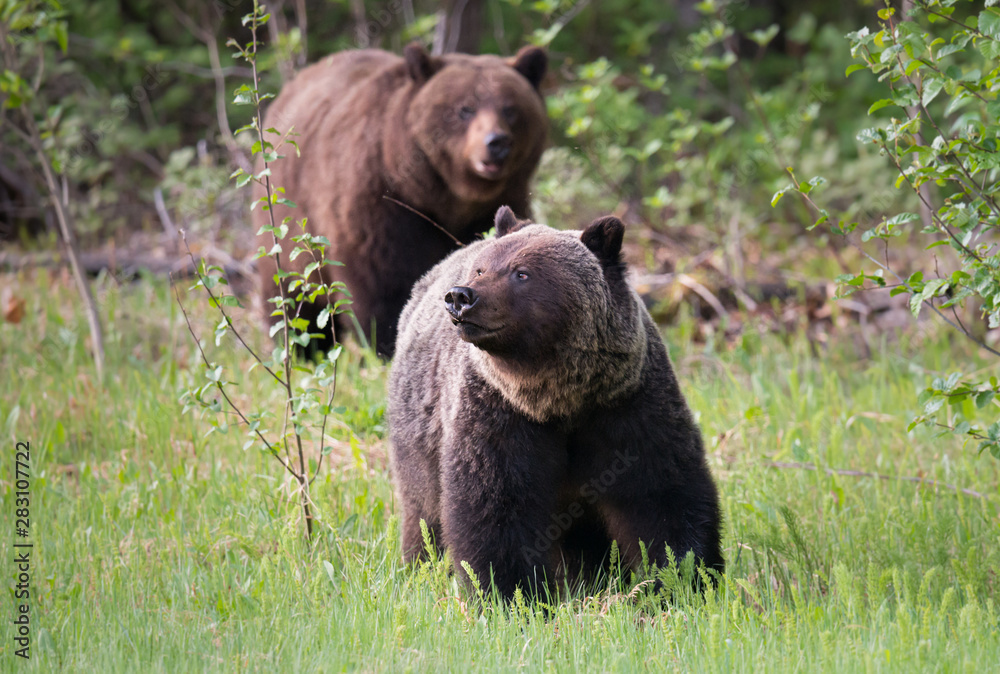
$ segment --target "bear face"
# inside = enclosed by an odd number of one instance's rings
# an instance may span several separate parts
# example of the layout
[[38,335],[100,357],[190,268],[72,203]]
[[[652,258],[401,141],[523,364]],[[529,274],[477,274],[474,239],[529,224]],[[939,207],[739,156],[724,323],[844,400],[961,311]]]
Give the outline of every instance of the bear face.
[[457,197],[470,202],[490,201],[499,197],[512,177],[536,165],[545,139],[547,119],[544,103],[537,89],[548,67],[545,51],[532,47],[522,49],[514,59],[508,60],[493,56],[450,55],[442,58],[432,58],[418,45],[409,45],[404,54],[410,75],[419,88],[408,111],[407,120],[411,135],[436,171]]
[[[578,237],[517,219],[509,208],[500,208],[496,220],[497,242],[474,258],[467,284],[452,289],[445,297],[446,308],[462,339],[495,358],[529,354],[535,359],[545,360],[554,355],[557,346],[580,342],[581,335],[588,339],[600,331],[610,309],[609,300],[627,290],[620,258],[623,230],[621,222],[614,218],[601,219]],[[573,261],[569,264],[552,264],[559,260]]]
[[617,218],[601,218],[581,233],[563,232],[517,219],[508,208],[500,208],[495,220],[497,238],[479,249],[462,274],[465,285],[454,286],[445,295],[445,308],[461,339],[469,344],[470,356],[480,373],[524,413],[537,420],[574,415],[582,406],[613,397],[635,385],[644,357],[645,334],[632,292],[625,279],[620,254],[624,227]]
[[559,308],[574,305],[571,288],[584,286],[588,277],[600,277],[600,271],[596,263],[584,269],[569,270],[565,267],[551,264],[552,260],[574,253],[572,242],[546,231],[524,233],[519,237],[508,236],[475,258],[467,283],[450,290],[445,297],[445,306],[462,340],[494,357],[511,357],[520,351],[542,359],[551,357],[553,346],[570,338],[569,331],[581,321],[588,320],[588,316],[576,316]]

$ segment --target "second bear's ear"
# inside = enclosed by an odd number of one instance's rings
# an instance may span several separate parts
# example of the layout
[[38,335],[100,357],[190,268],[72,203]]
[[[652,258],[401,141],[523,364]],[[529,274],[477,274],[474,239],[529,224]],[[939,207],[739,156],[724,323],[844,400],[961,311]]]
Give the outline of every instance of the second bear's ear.
[[621,264],[621,250],[624,233],[624,225],[621,220],[613,216],[605,216],[595,220],[584,231],[581,236],[582,243],[597,256],[604,267]]
[[510,207],[506,206],[501,206],[496,213],[494,223],[496,230],[496,235],[498,238],[518,230],[528,222],[518,220]]
[[538,88],[546,73],[548,60],[546,52],[538,47],[529,46],[521,48],[511,63],[512,67],[522,75],[531,83],[534,88]]
[[423,84],[439,69],[440,65],[438,59],[433,58],[428,54],[423,45],[418,42],[413,42],[406,46],[404,50],[404,58],[407,65],[408,71],[412,79],[419,84]]

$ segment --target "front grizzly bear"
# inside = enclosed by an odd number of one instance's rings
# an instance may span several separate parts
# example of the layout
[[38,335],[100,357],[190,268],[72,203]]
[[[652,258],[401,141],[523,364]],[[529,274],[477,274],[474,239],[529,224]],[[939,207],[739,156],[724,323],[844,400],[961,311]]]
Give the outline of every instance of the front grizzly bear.
[[[508,203],[522,217],[529,213],[528,182],[539,161],[547,134],[547,114],[538,87],[548,65],[544,50],[527,47],[509,61],[493,55],[471,56],[456,53],[433,59],[419,45],[409,45],[401,57],[379,50],[343,51],[303,70],[269,107],[264,127],[285,131],[294,126],[301,157],[291,147],[280,149],[285,157],[272,163],[271,185],[282,187],[298,208],[275,207],[276,224],[285,217],[308,218],[309,232],[329,238],[327,257],[345,266],[323,268],[325,280],[345,283],[353,298],[352,310],[369,340],[374,324],[377,351],[390,357],[395,343],[397,320],[415,282],[451,251],[489,229],[497,206]],[[272,258],[258,261],[263,300],[277,295]],[[288,262],[294,243],[285,241],[281,266],[302,271],[311,260],[306,254]],[[268,213],[255,208],[255,227],[269,223]],[[312,320],[322,307],[306,305],[302,315]],[[258,244],[271,249],[270,233],[258,237]],[[427,217],[418,214],[384,197],[394,198]],[[263,187],[257,186],[256,198],[264,196]],[[289,237],[301,232],[291,224]],[[275,305],[265,304],[269,315]]]
[[480,579],[490,579],[501,594],[509,598],[518,584],[529,590],[562,574],[599,569],[616,539],[624,561],[634,567],[641,559],[640,540],[646,545],[651,561],[664,565],[668,545],[679,560],[690,550],[709,567],[722,572],[719,500],[706,460],[699,430],[681,393],[662,340],[638,296],[628,287],[621,255],[623,224],[613,216],[596,220],[581,235],[517,220],[509,208],[501,208],[496,215],[497,238],[472,244],[452,254],[418,282],[404,312],[390,382],[389,415],[393,470],[403,514],[403,551],[408,561],[423,554],[420,520],[425,520],[439,546],[450,548],[455,562],[467,561]]

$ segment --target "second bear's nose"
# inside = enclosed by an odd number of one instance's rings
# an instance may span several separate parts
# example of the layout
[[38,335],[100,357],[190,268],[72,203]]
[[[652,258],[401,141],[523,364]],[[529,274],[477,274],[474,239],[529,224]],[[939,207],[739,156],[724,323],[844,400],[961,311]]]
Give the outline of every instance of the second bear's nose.
[[462,319],[463,315],[477,303],[479,298],[474,289],[467,287],[457,286],[452,288],[446,293],[445,298],[446,309],[451,316],[454,322],[458,322]]
[[485,143],[491,160],[497,162],[502,162],[509,154],[511,147],[511,137],[505,133],[494,133],[489,134],[485,139]]

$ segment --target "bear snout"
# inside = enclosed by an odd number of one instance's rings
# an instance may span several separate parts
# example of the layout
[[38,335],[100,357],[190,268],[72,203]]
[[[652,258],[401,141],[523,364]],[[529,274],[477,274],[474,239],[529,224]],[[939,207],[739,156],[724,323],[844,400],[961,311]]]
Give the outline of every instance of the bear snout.
[[512,140],[509,134],[501,132],[491,132],[484,140],[488,153],[490,161],[499,164],[506,160],[510,152],[512,144]]
[[479,297],[475,291],[469,287],[457,286],[450,289],[444,297],[446,308],[452,319],[453,323],[460,323],[467,312],[478,303]]

